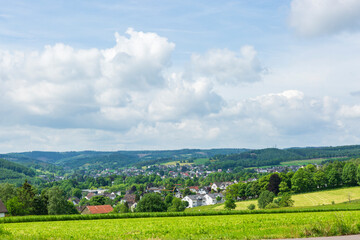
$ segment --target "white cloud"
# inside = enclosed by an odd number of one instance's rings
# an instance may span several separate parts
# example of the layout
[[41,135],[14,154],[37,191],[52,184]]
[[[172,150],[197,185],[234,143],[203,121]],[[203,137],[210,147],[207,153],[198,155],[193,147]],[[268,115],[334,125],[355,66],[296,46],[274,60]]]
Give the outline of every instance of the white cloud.
[[150,118],[156,121],[161,121],[165,120],[170,121],[178,121],[185,118],[196,116],[202,117],[220,111],[223,103],[222,97],[214,92],[212,84],[204,79],[199,79],[196,81],[188,82],[183,79],[181,75],[173,74],[169,80],[169,87],[159,92],[158,93],[150,104],[149,109]]
[[339,112],[340,117],[342,117],[348,119],[359,119],[360,117],[360,105],[356,105],[350,106],[345,105],[340,108],[338,114]]
[[312,36],[337,33],[347,30],[349,31],[354,30],[358,30],[360,26],[360,1],[356,0],[293,0],[291,3],[290,24],[299,34],[307,36]]
[[[253,47],[245,46],[237,53],[227,50],[213,49],[202,55],[194,54],[191,59],[187,68],[176,71],[171,68],[171,56],[175,45],[157,34],[139,32],[129,29],[127,37],[116,35],[116,45],[108,49],[85,49],[79,50],[63,44],[47,46],[42,51],[24,52],[0,51],[0,114],[7,117],[0,118],[0,151],[45,150],[116,149],[128,147],[132,149],[145,149],[196,147],[236,147],[273,146],[273,142],[283,146],[296,145],[301,142],[320,145],[342,134],[342,142],[352,141],[357,137],[352,133],[357,133],[358,105],[340,103],[332,97],[313,96],[302,90],[287,90],[294,75],[287,75],[289,85],[285,85],[281,81],[281,86],[273,89],[263,88],[261,93],[254,91],[245,96],[241,94],[251,88],[249,83],[266,84],[261,81],[264,70]],[[296,77],[296,81],[315,86],[315,82],[305,74]],[[227,95],[229,89],[235,90],[233,96]],[[225,90],[219,92],[219,85]]]
[[203,55],[193,54],[191,58],[192,62],[191,63],[193,77],[204,77],[223,84],[235,84],[260,81],[261,79],[261,75],[265,72],[265,68],[261,64],[257,57],[257,53],[252,46],[243,46],[238,54],[226,49],[214,49],[209,51]]

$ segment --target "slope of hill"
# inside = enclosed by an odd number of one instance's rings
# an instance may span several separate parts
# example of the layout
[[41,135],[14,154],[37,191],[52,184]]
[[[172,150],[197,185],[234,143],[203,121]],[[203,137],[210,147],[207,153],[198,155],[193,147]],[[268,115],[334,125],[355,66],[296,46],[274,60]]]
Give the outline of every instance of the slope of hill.
[[4,159],[0,159],[0,182],[19,183],[23,182],[26,179],[30,179],[28,180],[34,179],[35,175],[35,171],[30,168],[24,166]]
[[213,161],[210,165],[211,168],[216,169],[222,168],[223,169],[239,167],[256,167],[274,165],[278,165],[282,162],[287,162],[291,161],[307,159],[328,158],[333,158],[337,157],[341,158],[348,157],[360,157],[360,145],[354,145],[350,146],[328,147],[316,147],[298,148],[280,149],[272,148],[257,150],[251,150],[241,153],[232,154],[224,155],[218,155],[214,156]]
[[68,152],[44,152],[38,151],[18,153],[12,153],[0,155],[3,158],[30,167],[46,171],[55,172],[61,172],[63,169],[68,170],[73,170],[86,168],[89,169],[101,169],[108,168],[113,169],[127,167],[140,167],[150,165],[182,160],[192,160],[200,158],[210,158],[213,160],[207,163],[211,169],[224,169],[240,167],[256,167],[274,165],[278,165],[282,162],[318,158],[349,157],[360,157],[360,145],[354,145],[352,146],[295,148],[282,149],[272,148],[256,150],[246,149],[206,149],[208,150],[198,149],[164,150],[160,151],[126,151],[106,152],[90,151]]
[[[307,193],[293,195],[292,198],[294,201],[294,207],[307,207],[323,205],[328,205],[342,203],[351,201],[360,199],[360,186],[355,186],[357,187],[352,187],[322,191]],[[219,211],[224,210],[224,204],[216,204],[218,205],[203,206],[192,208],[187,209],[187,211]],[[246,210],[250,204],[254,204],[258,210],[257,204],[257,200],[249,200],[245,201],[236,202],[236,210]]]
[[18,153],[11,153],[3,155],[3,158],[33,167],[40,166],[50,168],[50,167],[59,166],[68,169],[77,169],[86,167],[90,169],[103,168],[115,168],[130,167],[134,166],[139,167],[151,164],[157,164],[168,161],[209,157],[222,153],[222,154],[237,153],[247,151],[247,149],[211,149],[207,150],[193,149],[184,149],[180,150],[147,151],[128,151],[106,152],[89,151],[71,152],[43,152],[39,151]]

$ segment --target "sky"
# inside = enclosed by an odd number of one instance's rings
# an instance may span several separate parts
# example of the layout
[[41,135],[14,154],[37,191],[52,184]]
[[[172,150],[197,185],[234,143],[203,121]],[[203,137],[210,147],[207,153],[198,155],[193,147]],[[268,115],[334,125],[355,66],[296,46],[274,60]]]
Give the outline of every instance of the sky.
[[264,0],[210,1],[166,0],[97,1],[93,0],[53,1],[0,0],[0,153],[31,151],[69,151],[92,150],[106,151],[125,150],[152,150],[194,148],[249,148],[327,146],[360,144],[360,0]]

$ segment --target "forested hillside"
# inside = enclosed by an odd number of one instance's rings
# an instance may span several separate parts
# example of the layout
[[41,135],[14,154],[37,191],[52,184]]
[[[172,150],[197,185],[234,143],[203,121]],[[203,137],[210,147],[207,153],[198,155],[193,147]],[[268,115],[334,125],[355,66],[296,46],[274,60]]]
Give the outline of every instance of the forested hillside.
[[70,152],[44,152],[38,151],[18,153],[12,153],[0,155],[0,157],[38,170],[61,173],[76,169],[102,169],[106,168],[111,169],[116,169],[126,167],[139,167],[181,160],[192,160],[198,158],[209,158],[212,160],[207,163],[211,169],[232,169],[238,167],[246,168],[247,167],[258,167],[263,166],[278,165],[282,162],[306,159],[323,158],[346,157],[351,158],[356,157],[360,157],[360,145],[355,145],[351,146],[327,147],[317,147],[295,148],[282,149],[272,148],[256,150],[246,149],[207,149],[209,150],[195,149],[167,150],[159,151],[127,151],[105,152],[90,151]]
[[42,152],[38,151],[18,153],[11,153],[3,155],[3,158],[39,169],[52,171],[64,169],[66,170],[84,168],[92,169],[105,168],[115,169],[125,167],[139,167],[154,164],[158,164],[171,161],[178,160],[201,158],[209,158],[219,154],[225,154],[240,153],[248,150],[246,149],[211,149],[207,150],[193,149],[183,149],[179,150],[147,151],[128,151],[106,152],[89,151],[71,152]]
[[3,159],[0,159],[0,182],[3,182],[20,183],[24,181],[24,179],[32,179],[35,175],[35,171],[29,168],[16,163],[11,162]]
[[351,146],[327,147],[316,147],[298,148],[280,149],[272,148],[257,150],[249,150],[249,151],[237,154],[221,155],[215,155],[209,165],[212,169],[223,169],[241,167],[255,167],[273,165],[277,165],[284,161],[289,161],[305,159],[323,158],[346,157],[360,157],[360,145],[353,145]]

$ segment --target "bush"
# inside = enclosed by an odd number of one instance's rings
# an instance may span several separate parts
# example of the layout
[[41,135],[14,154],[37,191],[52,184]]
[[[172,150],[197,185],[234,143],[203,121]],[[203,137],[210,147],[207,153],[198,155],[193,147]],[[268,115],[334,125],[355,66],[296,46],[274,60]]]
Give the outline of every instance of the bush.
[[250,206],[249,204],[247,208],[250,210],[254,210],[255,209],[255,205],[254,204],[250,204]]
[[264,209],[270,209],[279,208],[279,205],[276,203],[270,203],[264,207],[266,208]]

